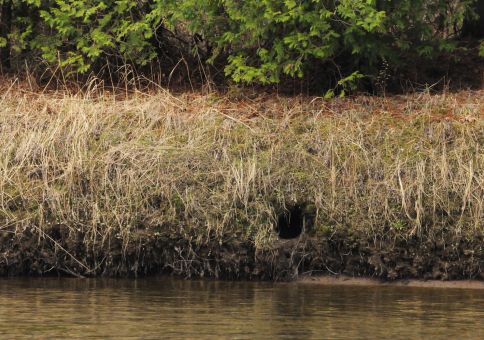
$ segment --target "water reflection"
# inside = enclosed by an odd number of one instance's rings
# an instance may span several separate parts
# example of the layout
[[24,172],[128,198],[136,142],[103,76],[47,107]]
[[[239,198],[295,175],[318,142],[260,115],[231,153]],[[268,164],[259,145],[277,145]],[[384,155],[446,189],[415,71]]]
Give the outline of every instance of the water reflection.
[[160,338],[238,338],[242,339],[263,338],[328,338],[335,339],[360,338],[387,338],[402,339],[428,337],[441,338],[484,338],[484,292],[479,290],[436,289],[399,287],[321,286],[312,284],[187,281],[170,279],[116,280],[48,279],[0,279],[0,337],[5,338],[28,336],[38,338],[51,338],[98,337],[155,339]]

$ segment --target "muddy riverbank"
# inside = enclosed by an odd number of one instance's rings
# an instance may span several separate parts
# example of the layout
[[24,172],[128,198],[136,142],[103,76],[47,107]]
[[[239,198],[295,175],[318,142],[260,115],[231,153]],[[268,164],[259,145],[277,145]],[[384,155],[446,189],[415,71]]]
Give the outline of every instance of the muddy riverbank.
[[293,280],[303,275],[338,274],[379,278],[383,280],[418,279],[453,280],[483,279],[484,211],[484,91],[466,91],[434,95],[429,92],[388,98],[365,97],[336,99],[266,96],[235,97],[213,94],[135,93],[121,99],[109,93],[30,93],[12,84],[1,91],[0,125],[0,275],[140,276],[167,273],[193,278],[204,277],[236,279]]
[[181,237],[177,238],[140,234],[125,248],[120,239],[112,239],[93,247],[86,247],[81,235],[74,236],[65,229],[59,227],[40,237],[35,233],[9,234],[1,236],[0,255],[0,276],[30,275],[71,275],[80,277],[105,276],[126,276],[130,277],[163,274],[170,274],[190,278],[206,278],[256,280],[292,280],[324,275],[343,275],[347,277],[370,277],[385,281],[416,279],[435,280],[484,280],[484,268],[483,239],[470,241],[454,239],[452,243],[438,243],[422,242],[417,239],[396,241],[382,240],[376,243],[360,239],[353,235],[340,233],[327,237],[313,237],[303,234],[296,239],[288,240],[275,240],[273,244],[265,249],[257,249],[250,242],[230,241],[221,244],[221,239],[199,245]]

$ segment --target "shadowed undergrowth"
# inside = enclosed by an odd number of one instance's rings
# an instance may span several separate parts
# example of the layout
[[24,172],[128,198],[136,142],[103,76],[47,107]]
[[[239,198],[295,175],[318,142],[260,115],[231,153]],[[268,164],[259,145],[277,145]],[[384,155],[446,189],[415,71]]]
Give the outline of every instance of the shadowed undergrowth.
[[[36,274],[62,272],[78,275],[119,275],[156,273],[164,271],[190,276],[281,278],[308,271],[345,272],[351,275],[375,275],[383,278],[426,277],[447,278],[479,277],[483,258],[482,251],[484,195],[483,162],[483,91],[433,95],[427,93],[391,98],[362,97],[325,101],[319,98],[243,97],[188,94],[175,95],[162,91],[150,94],[135,93],[121,100],[109,94],[94,98],[93,94],[31,93],[11,86],[3,89],[0,104],[0,274]],[[304,225],[302,236],[293,240],[278,240],[277,221],[293,207],[300,207]]]

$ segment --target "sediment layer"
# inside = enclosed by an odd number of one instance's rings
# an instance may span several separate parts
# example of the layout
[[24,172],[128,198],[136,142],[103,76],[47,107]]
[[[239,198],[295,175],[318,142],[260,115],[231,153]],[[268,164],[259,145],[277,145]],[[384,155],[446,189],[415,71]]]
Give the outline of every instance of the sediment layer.
[[270,249],[256,249],[252,242],[230,241],[221,245],[218,239],[199,245],[182,238],[142,235],[135,236],[128,246],[124,247],[121,240],[116,239],[94,247],[86,248],[82,235],[73,236],[64,228],[54,228],[49,235],[40,236],[26,232],[16,236],[2,237],[0,249],[0,276],[30,275],[117,276],[129,277],[169,273],[189,278],[208,277],[222,279],[294,280],[302,276],[341,274],[354,277],[371,277],[383,280],[414,279],[456,280],[467,279],[484,280],[484,268],[483,239],[467,240],[451,238],[445,243],[423,242],[417,238],[409,240],[379,240],[375,243],[346,233],[339,233],[330,237],[308,237],[303,235],[294,240],[276,241]]

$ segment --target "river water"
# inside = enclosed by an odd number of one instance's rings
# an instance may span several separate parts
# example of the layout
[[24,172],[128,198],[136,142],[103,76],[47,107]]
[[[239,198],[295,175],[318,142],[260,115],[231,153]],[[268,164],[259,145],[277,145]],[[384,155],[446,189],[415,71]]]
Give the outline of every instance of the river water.
[[195,338],[226,338],[253,339],[257,338],[316,339],[373,339],[377,338],[408,339],[423,338],[432,339],[484,339],[484,290],[372,286],[333,286],[299,283],[189,281],[167,278],[132,280],[124,280],[35,278],[37,279],[0,279],[0,339],[35,338],[40,339],[88,337],[93,338],[136,338],[143,339],[176,338],[186,339]]

